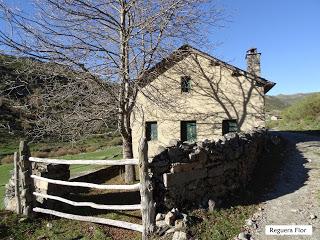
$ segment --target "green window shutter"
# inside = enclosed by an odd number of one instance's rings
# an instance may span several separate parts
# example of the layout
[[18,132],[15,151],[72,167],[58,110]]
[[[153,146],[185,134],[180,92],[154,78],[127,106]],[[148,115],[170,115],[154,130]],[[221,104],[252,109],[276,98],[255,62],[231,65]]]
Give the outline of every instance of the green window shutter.
[[146,122],[146,137],[148,141],[153,140],[157,140],[158,138],[157,126],[157,122]]
[[237,120],[233,119],[231,120],[223,120],[222,125],[222,135],[226,134],[230,132],[238,132],[239,129],[238,126]]
[[182,121],[181,124],[181,140],[184,141],[192,142],[196,141],[197,137],[196,121]]

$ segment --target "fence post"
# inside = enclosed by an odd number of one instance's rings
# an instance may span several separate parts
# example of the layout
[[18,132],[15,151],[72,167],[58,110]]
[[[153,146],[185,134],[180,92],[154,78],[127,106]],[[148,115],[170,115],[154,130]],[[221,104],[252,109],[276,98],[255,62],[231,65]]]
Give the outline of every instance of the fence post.
[[143,229],[142,236],[142,240],[146,240],[154,231],[155,225],[155,203],[153,199],[153,185],[149,174],[148,150],[148,144],[146,138],[142,138],[139,147],[139,168],[140,180],[141,188],[140,186],[141,203],[142,221]]
[[21,209],[20,192],[20,188],[19,173],[20,169],[19,171],[18,159],[18,155],[17,152],[14,152],[14,176],[15,192],[16,208],[16,212],[17,214],[21,214]]
[[17,166],[18,164],[19,171],[18,176],[19,174],[19,183],[21,191],[20,198],[21,207],[20,212],[24,215],[28,217],[30,217],[32,212],[33,186],[33,182],[31,178],[32,171],[31,162],[29,161],[30,153],[29,147],[25,141],[20,141],[19,150],[19,160]]

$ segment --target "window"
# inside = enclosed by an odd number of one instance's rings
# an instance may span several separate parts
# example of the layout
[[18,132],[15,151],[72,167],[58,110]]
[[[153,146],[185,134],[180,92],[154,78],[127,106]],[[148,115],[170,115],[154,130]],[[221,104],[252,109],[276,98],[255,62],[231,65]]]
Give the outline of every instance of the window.
[[147,141],[156,140],[158,139],[157,124],[157,122],[146,122],[146,135]]
[[238,132],[239,128],[238,127],[237,120],[233,120],[235,119],[231,120],[223,120],[222,125],[222,135],[223,135],[230,132]]
[[181,78],[181,92],[190,92],[191,88],[191,78],[188,76],[184,76],[182,77]]
[[196,141],[197,137],[196,121],[181,121],[181,141],[185,141],[192,142]]

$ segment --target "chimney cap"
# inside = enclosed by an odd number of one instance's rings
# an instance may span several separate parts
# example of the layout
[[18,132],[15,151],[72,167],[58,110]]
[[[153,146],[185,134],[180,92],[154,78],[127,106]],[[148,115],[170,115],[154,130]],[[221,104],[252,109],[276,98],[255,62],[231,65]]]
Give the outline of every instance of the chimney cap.
[[261,53],[257,51],[257,48],[250,48],[250,49],[246,51],[246,59],[248,55],[259,55],[257,54],[261,55]]
[[248,51],[247,49],[247,53],[254,54],[252,53],[257,53],[257,48],[250,48]]

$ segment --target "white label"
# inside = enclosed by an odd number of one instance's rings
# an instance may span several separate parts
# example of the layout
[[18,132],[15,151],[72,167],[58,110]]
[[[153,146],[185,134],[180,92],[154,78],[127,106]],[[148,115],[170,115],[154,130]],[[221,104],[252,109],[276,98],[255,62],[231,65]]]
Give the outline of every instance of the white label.
[[267,225],[265,228],[265,234],[268,235],[276,235],[280,236],[289,235],[312,235],[312,225]]

